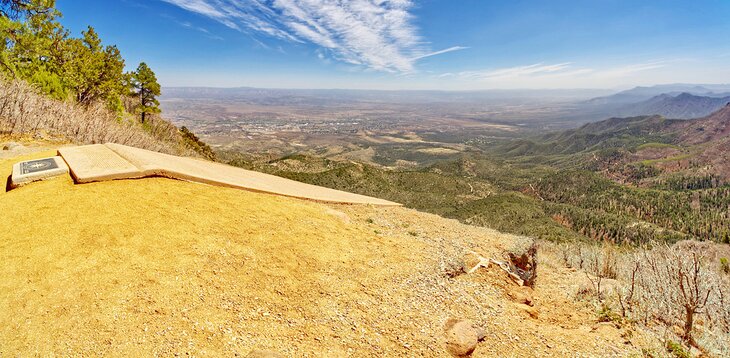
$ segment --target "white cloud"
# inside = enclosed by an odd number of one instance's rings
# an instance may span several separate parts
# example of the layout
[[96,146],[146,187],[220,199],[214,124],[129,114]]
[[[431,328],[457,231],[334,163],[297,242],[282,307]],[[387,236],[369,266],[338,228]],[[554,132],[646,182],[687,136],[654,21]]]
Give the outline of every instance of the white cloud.
[[544,65],[541,63],[536,64],[490,70],[478,71],[469,71],[461,72],[460,75],[462,78],[477,79],[482,79],[486,80],[491,79],[515,78],[522,77],[526,77],[543,76],[547,74],[551,74],[558,73],[570,67],[570,63],[563,63],[551,65]]
[[413,5],[410,0],[250,0],[246,1],[228,0],[161,0],[187,10],[213,19],[228,27],[239,31],[260,33],[277,39],[294,42],[309,42],[321,47],[332,57],[340,61],[381,71],[394,72],[414,72],[416,63],[419,59],[467,48],[459,45],[438,51],[430,51],[424,44],[412,22],[413,18],[409,11]]
[[438,76],[440,78],[453,78],[489,86],[493,88],[501,87],[506,88],[516,88],[597,87],[618,84],[647,72],[664,68],[668,61],[653,61],[644,63],[630,64],[613,67],[599,68],[579,67],[570,62],[551,64],[540,63],[520,66],[474,71],[465,71],[457,73],[445,73]]
[[224,14],[219,11],[213,6],[205,0],[162,0],[164,1],[178,6],[186,10],[194,12],[213,18],[217,19],[221,19],[225,17]]
[[626,65],[607,69],[600,71],[595,74],[596,77],[609,78],[622,78],[633,75],[637,73],[657,69],[662,68],[666,66],[666,61],[656,61],[652,62],[635,64]]
[[450,52],[468,49],[469,47],[458,46],[455,46],[441,50],[417,56],[417,57],[413,59],[416,60],[424,58],[438,55]]

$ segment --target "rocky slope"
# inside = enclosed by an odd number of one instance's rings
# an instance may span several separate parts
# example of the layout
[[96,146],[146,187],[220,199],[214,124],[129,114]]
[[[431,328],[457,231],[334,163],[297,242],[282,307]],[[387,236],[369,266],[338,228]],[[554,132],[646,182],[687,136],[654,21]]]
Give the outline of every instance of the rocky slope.
[[704,118],[691,121],[678,123],[673,126],[673,129],[677,131],[678,137],[682,144],[694,147],[696,155],[693,159],[697,162],[705,165],[708,171],[722,178],[726,181],[730,181],[730,103],[722,109]]
[[670,139],[664,145],[658,146],[651,144],[637,147],[637,151],[627,158],[628,161],[641,161],[676,176],[693,177],[711,177],[722,182],[730,182],[730,102],[721,109],[703,118],[680,121],[667,121],[659,131],[664,137]]

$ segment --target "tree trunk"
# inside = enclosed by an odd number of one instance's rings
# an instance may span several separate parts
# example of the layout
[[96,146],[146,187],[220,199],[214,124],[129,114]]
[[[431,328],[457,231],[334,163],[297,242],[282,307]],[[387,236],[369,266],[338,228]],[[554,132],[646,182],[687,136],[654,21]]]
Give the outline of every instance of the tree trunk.
[[145,107],[144,92],[144,88],[141,88],[140,91],[139,96],[140,94],[140,102],[142,110],[141,115],[141,123],[144,123],[145,121]]
[[693,323],[694,317],[694,309],[690,307],[685,307],[686,313],[684,329],[684,338],[688,345],[694,345],[694,340],[692,336]]

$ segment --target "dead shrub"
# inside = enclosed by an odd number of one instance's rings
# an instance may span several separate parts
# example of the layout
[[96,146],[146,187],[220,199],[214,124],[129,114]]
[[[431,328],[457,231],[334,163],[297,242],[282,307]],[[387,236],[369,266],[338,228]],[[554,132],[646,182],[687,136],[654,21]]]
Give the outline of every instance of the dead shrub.
[[530,239],[531,240],[523,240],[526,242],[518,249],[512,249],[508,254],[511,270],[516,273],[518,277],[522,280],[525,286],[534,287],[537,279],[538,257],[538,245],[534,240]]
[[599,246],[597,245],[588,245],[578,250],[580,257],[579,262],[584,265],[587,278],[591,281],[599,301],[603,301],[604,295],[602,284],[605,279],[616,279],[618,275],[617,272],[617,253],[615,245],[609,243],[605,243]]
[[111,111],[102,102],[84,106],[70,102],[55,100],[38,93],[32,86],[21,80],[8,80],[0,77],[0,135],[13,136],[43,136],[46,132],[73,142],[87,144],[112,142],[165,153],[176,154],[195,155],[182,144],[177,128],[170,123],[158,117],[142,126],[133,118],[118,118],[117,114]]
[[[690,249],[662,245],[651,250],[646,250],[641,253],[641,258],[646,269],[640,270],[640,285],[642,285],[644,298],[652,307],[654,316],[658,318],[663,317],[672,321],[682,321],[684,331],[683,338],[687,344],[696,345],[692,334],[696,315],[702,313],[711,295],[715,289],[714,281],[701,252]],[[667,313],[671,314],[667,318]]]
[[[610,244],[565,243],[558,245],[542,245],[556,251],[560,260],[568,267],[578,268],[582,267],[591,283],[590,287],[582,287],[579,296],[596,298],[600,319],[606,319],[606,312],[616,312],[624,320],[649,327],[667,327],[656,332],[667,336],[661,339],[674,339],[678,338],[688,346],[694,346],[705,352],[719,356],[730,356],[730,347],[726,342],[730,341],[730,278],[718,263],[727,248],[718,244],[687,241],[673,245],[657,244],[646,247],[621,247]],[[672,332],[678,329],[676,338]]]

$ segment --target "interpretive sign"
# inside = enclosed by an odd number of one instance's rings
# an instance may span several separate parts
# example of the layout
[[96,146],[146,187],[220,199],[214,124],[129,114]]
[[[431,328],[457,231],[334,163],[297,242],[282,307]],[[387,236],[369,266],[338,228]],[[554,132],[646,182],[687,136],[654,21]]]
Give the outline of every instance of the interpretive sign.
[[13,167],[10,186],[12,188],[35,181],[44,179],[68,173],[69,169],[65,162],[59,155],[55,157],[20,162],[15,164]]
[[58,168],[58,165],[54,159],[55,158],[44,158],[46,159],[34,160],[20,163],[20,172],[22,175],[44,171]]

